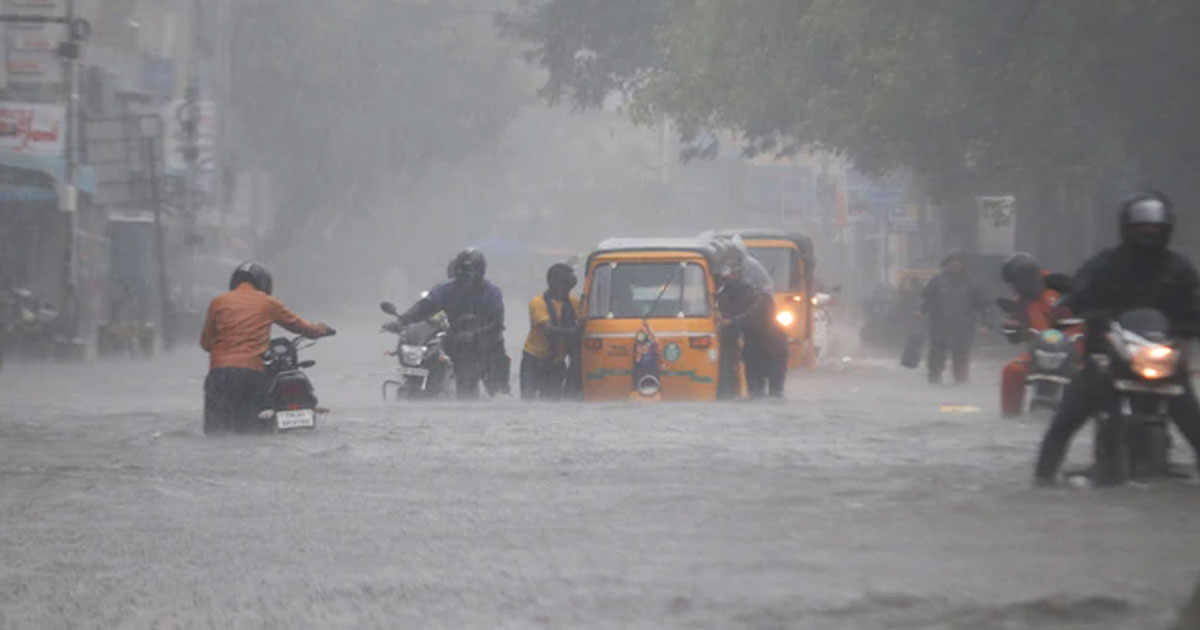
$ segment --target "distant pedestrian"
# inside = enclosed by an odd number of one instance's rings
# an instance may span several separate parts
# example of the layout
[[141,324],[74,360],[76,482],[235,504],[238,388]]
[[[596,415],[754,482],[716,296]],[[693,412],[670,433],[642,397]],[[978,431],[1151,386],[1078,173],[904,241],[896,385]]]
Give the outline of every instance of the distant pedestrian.
[[973,340],[978,326],[985,322],[988,314],[988,302],[983,291],[967,272],[965,258],[961,252],[954,251],[942,261],[942,272],[931,280],[923,292],[922,312],[927,320],[929,335],[928,376],[930,384],[940,384],[948,358],[952,361],[955,383],[962,384],[969,380],[969,365]]

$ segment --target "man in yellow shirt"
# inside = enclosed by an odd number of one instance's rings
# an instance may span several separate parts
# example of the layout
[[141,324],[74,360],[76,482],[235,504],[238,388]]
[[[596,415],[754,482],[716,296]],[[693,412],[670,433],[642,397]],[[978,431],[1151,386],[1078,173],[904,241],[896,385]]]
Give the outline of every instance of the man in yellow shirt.
[[578,369],[578,352],[580,325],[580,299],[570,291],[578,283],[573,269],[565,263],[555,263],[547,272],[548,291],[530,301],[529,308],[531,329],[526,339],[520,370],[521,397],[526,400],[561,398],[564,393],[573,394],[578,387],[578,379],[572,377]]

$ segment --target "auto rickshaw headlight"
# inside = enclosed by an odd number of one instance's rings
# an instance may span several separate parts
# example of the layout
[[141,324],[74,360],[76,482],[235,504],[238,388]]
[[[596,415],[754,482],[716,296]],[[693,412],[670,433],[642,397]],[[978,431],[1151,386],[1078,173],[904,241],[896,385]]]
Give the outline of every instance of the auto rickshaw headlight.
[[795,322],[796,318],[794,313],[789,310],[781,310],[776,313],[775,318],[779,324],[785,327],[791,327]]

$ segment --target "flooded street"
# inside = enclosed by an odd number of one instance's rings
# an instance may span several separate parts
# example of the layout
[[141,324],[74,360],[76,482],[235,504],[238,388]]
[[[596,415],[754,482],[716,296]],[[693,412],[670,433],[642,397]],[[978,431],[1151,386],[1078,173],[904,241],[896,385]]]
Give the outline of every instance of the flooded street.
[[[1107,491],[1030,490],[1031,463],[1041,423],[1000,421],[995,407],[996,365],[979,367],[972,387],[930,390],[921,374],[870,360],[793,376],[786,404],[645,405],[527,405],[511,400],[477,404],[383,404],[378,384],[390,368],[377,335],[349,332],[309,350],[317,392],[333,411],[316,433],[206,440],[199,431],[203,355],[189,350],[149,363],[108,363],[83,366],[10,366],[0,380],[0,509],[4,572],[0,594],[0,628],[955,628],[1164,628],[1190,591],[1199,565],[1197,486],[1181,483]],[[1087,439],[1073,450],[1073,463],[1086,461]]]

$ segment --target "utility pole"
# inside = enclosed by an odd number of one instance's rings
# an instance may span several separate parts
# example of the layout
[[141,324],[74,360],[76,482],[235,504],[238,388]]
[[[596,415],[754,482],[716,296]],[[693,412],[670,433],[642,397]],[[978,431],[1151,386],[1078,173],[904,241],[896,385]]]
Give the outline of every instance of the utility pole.
[[80,309],[77,287],[76,252],[76,220],[78,209],[78,196],[76,184],[76,157],[75,144],[77,132],[77,103],[78,97],[75,72],[75,63],[79,56],[79,47],[75,37],[75,0],[66,0],[66,21],[71,40],[60,45],[60,55],[63,64],[66,89],[64,148],[65,154],[65,183],[60,189],[59,195],[60,208],[64,214],[65,245],[64,252],[64,311],[71,336],[78,334],[80,319]]
[[200,93],[201,17],[202,0],[193,0],[192,31],[192,49],[189,61],[188,83],[185,89],[184,102],[176,112],[176,118],[183,128],[185,139],[181,154],[186,164],[184,189],[183,194],[187,252],[185,270],[180,279],[181,291],[185,305],[189,306],[191,291],[195,278],[195,260],[197,241],[196,231],[198,206],[196,198],[197,178],[197,166],[199,158],[198,131],[201,120]]
[[[158,172],[157,137],[149,137],[144,140],[147,158],[150,193],[154,223],[154,244],[156,259],[161,329],[164,350],[169,351],[173,349],[175,338],[175,320],[169,290],[164,230],[162,219],[162,205],[158,183]],[[163,125],[159,121],[159,130]]]
[[217,84],[219,88],[216,110],[215,176],[215,197],[217,201],[218,218],[217,239],[218,254],[224,245],[227,215],[231,209],[228,202],[230,196],[231,182],[227,181],[227,175],[231,172],[230,147],[230,121],[232,80],[231,82],[230,32],[232,28],[232,8],[229,0],[215,0],[217,4],[215,8],[216,18],[213,23],[216,31]]

